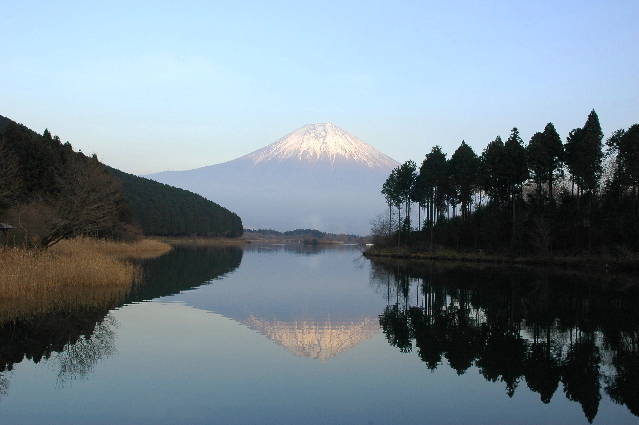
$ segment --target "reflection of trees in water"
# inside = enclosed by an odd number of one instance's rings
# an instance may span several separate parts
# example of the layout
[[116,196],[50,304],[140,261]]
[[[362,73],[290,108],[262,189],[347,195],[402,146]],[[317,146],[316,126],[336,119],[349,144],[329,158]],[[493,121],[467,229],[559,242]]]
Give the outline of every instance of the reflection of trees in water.
[[32,316],[0,324],[0,396],[5,395],[9,385],[9,378],[5,372],[13,370],[14,365],[26,359],[34,363],[49,362],[59,367],[58,382],[62,384],[70,380],[86,376],[99,361],[115,353],[114,339],[117,326],[114,319],[108,314],[108,308],[81,308],[72,312],[52,312]]
[[[12,371],[14,365],[26,359],[35,363],[46,362],[58,371],[58,384],[63,385],[69,381],[86,378],[100,361],[116,353],[114,341],[117,324],[108,311],[124,302],[128,289],[124,291],[119,288],[98,288],[84,287],[70,290],[47,303],[20,304],[19,308],[9,308],[10,314],[0,315],[12,319],[0,321],[0,397],[6,394],[10,381],[7,371]],[[199,286],[236,269],[242,260],[242,248],[234,246],[212,247],[177,247],[167,255],[141,262],[145,283],[133,288],[126,301],[133,302],[176,293],[182,290]]]
[[58,384],[62,386],[69,381],[85,378],[101,360],[117,353],[114,342],[118,325],[114,317],[109,313],[102,322],[96,324],[94,331],[91,335],[85,335],[80,337],[74,342],[69,341],[65,346],[63,350],[54,354],[49,361],[51,367],[59,368],[58,377]]
[[0,375],[0,399],[4,396],[8,394],[8,389],[10,385],[10,378],[6,375],[9,375],[7,373],[3,373],[1,374]]
[[236,245],[202,246],[190,245],[176,246],[168,253],[163,256],[141,262],[143,273],[143,282],[135,287],[124,302],[125,304],[167,296],[200,286],[235,270],[240,266],[243,254],[243,248]]
[[633,414],[639,415],[639,308],[637,283],[619,278],[565,273],[555,274],[543,270],[490,267],[447,266],[434,263],[373,262],[371,284],[387,298],[389,304],[380,316],[380,324],[390,344],[405,352],[415,350],[430,370],[434,370],[446,359],[451,368],[462,374],[474,364],[486,380],[504,382],[508,396],[512,397],[518,385],[525,382],[529,389],[539,394],[542,402],[549,403],[561,383],[565,396],[570,400],[579,402],[588,421],[592,422],[596,416],[601,398],[601,388],[616,403],[626,405]]
[[247,251],[255,251],[263,254],[276,253],[282,251],[302,256],[311,256],[323,253],[328,250],[346,250],[359,249],[353,245],[331,244],[316,244],[299,242],[281,243],[261,243],[257,243],[247,244],[244,249]]

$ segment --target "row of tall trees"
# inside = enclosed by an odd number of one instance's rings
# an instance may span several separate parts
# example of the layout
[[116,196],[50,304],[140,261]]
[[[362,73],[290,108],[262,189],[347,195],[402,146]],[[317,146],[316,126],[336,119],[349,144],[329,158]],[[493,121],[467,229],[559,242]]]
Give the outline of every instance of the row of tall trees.
[[[394,169],[384,184],[382,192],[389,207],[386,229],[391,233],[395,232],[397,244],[414,240],[459,247],[538,249],[548,251],[554,248],[598,248],[611,245],[639,249],[639,124],[614,132],[604,145],[603,135],[597,114],[592,110],[583,127],[571,130],[564,142],[551,122],[541,131],[535,133],[525,145],[517,128],[513,128],[505,143],[498,135],[478,156],[464,140],[449,159],[439,146],[433,147],[418,169],[414,161],[408,161]],[[414,203],[418,206],[418,225],[411,224],[411,207]],[[411,237],[411,229],[420,231],[417,237]]]

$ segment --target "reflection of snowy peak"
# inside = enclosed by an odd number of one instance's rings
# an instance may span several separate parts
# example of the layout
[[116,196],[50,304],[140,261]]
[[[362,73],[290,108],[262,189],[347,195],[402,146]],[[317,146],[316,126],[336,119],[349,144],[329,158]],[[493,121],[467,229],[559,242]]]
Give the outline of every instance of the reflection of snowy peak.
[[285,161],[292,161],[311,164],[324,163],[330,164],[332,169],[338,163],[356,163],[361,166],[365,166],[372,170],[381,170],[386,171],[397,166],[397,162],[351,134],[330,123],[306,125],[298,129],[269,145],[245,156],[243,159],[251,159],[254,165],[271,161],[279,163]]
[[283,347],[296,356],[317,359],[323,362],[349,349],[370,338],[380,331],[379,324],[375,319],[365,318],[358,322],[340,323],[331,323],[330,319],[325,322],[301,321],[285,322],[276,320],[270,321],[254,317],[252,314],[245,323],[249,328],[256,330]]

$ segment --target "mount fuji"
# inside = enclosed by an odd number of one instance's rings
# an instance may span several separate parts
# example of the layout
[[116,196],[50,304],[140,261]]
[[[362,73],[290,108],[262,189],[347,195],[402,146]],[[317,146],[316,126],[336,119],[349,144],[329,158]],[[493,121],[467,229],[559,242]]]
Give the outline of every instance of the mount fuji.
[[369,221],[378,214],[385,211],[386,205],[380,192],[383,183],[391,172],[399,163],[349,133],[330,123],[303,126],[265,147],[231,161],[187,171],[168,171],[144,176],[151,179],[197,193],[237,213],[242,219],[245,227],[257,229],[291,230],[299,228],[311,228],[327,232],[365,235],[369,233]]

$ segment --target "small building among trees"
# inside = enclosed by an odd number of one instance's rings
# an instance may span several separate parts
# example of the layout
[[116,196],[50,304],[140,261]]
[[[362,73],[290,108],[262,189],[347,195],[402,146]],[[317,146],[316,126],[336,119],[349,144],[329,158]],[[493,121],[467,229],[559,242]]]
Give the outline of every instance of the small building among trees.
[[8,224],[4,223],[0,223],[0,232],[1,230],[6,240],[7,237],[8,239],[8,231],[14,228],[14,227]]

